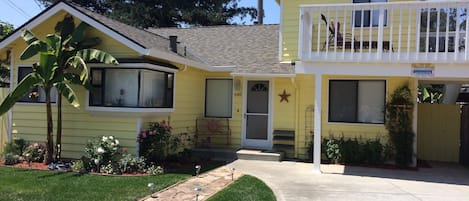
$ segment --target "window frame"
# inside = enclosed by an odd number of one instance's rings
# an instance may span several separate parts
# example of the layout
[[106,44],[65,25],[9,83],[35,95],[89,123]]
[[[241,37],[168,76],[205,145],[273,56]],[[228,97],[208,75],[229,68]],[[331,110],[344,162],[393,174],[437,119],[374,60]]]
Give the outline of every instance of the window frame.
[[[233,118],[233,113],[234,105],[233,107],[234,97],[234,80],[233,78],[225,77],[207,77],[205,80],[205,90],[204,99],[205,97],[204,104],[204,117],[207,118],[218,118],[229,119]],[[230,111],[230,115],[225,117],[223,116],[207,116],[207,96],[208,80],[230,80],[231,82],[231,100]]]
[[[44,105],[47,103],[44,101],[27,101],[20,100],[16,101],[16,103],[22,105]],[[19,74],[20,68],[31,68],[32,70],[32,65],[18,65],[16,68],[16,73],[15,77],[16,83],[13,84],[15,84],[14,87],[18,86],[18,85],[21,80],[19,80]],[[57,103],[57,97],[58,93],[56,93],[55,97],[51,97],[51,103],[52,105],[56,105]]]
[[[373,125],[384,125],[386,121],[386,112],[385,112],[387,97],[387,89],[388,83],[387,79],[329,79],[328,82],[328,97],[327,95],[328,100],[327,115],[328,115],[327,119],[328,123],[341,124],[357,124],[366,125],[364,124]],[[383,122],[378,123],[368,122],[359,122],[358,119],[359,114],[358,111],[359,101],[358,103],[359,95],[358,97],[359,92],[358,90],[359,82],[366,82],[369,81],[379,81],[384,83],[383,92],[384,92],[383,113]],[[333,81],[353,81],[357,82],[356,87],[356,103],[355,108],[354,108],[356,112],[355,121],[332,121],[330,117],[331,117],[331,82],[335,82]]]
[[[106,67],[105,65],[100,66],[96,66],[90,67],[90,77],[93,78],[93,71],[97,70],[101,71],[101,80],[100,84],[93,83],[93,80],[90,80],[91,87],[100,86],[101,90],[100,91],[102,99],[100,105],[92,105],[91,102],[93,95],[88,89],[87,107],[96,108],[117,108],[140,109],[170,109],[174,108],[175,87],[175,72],[169,72],[164,70],[146,67],[143,65],[140,67],[130,67],[125,65],[119,66]],[[166,104],[170,104],[168,106],[154,107],[144,107],[136,106],[138,107],[126,106],[119,106],[115,105],[105,106],[104,102],[106,82],[106,69],[111,69],[134,70],[148,70],[163,73],[165,73],[165,90],[171,89],[172,91],[170,99]],[[137,76],[138,81],[137,86],[138,91],[137,92],[138,96],[137,97],[137,105],[140,101],[141,89],[141,82],[142,76],[140,71]],[[172,81],[171,88],[169,88],[169,84],[168,75],[172,75],[173,79]],[[165,100],[169,97],[164,97]]]
[[[369,24],[367,25],[363,25],[363,29],[364,28],[369,28],[371,24],[371,27],[375,28],[379,27],[379,24],[374,25],[373,22],[373,18],[371,18],[371,12],[376,11],[380,11],[378,10],[362,10],[364,11],[363,14],[367,14],[365,13],[369,12]],[[369,3],[388,3],[389,1],[390,0],[385,0],[385,2],[376,1],[376,2],[372,0],[364,0],[368,2],[353,2],[356,0],[351,0],[352,2],[352,4]],[[351,21],[352,28],[360,28],[362,27],[361,24],[357,25],[356,26],[356,22],[357,18],[352,17],[351,19],[352,23]],[[385,18],[383,27],[387,27],[388,25],[388,14],[386,8],[385,11]],[[352,11],[352,16],[355,16],[357,12],[360,12],[360,16],[361,15],[361,11],[359,10],[354,10],[356,11]],[[364,23],[367,21],[363,21]],[[355,19],[355,21],[352,20]]]
[[174,111],[175,106],[176,108],[176,86],[177,78],[176,74],[179,70],[178,68],[172,65],[168,64],[166,65],[162,64],[143,61],[133,59],[129,59],[129,61],[123,61],[123,59],[120,59],[120,64],[116,65],[106,64],[100,64],[94,63],[88,64],[91,73],[91,69],[100,68],[117,68],[140,69],[146,69],[164,72],[173,74],[172,91],[172,96],[173,96],[171,108],[158,108],[130,107],[92,106],[88,103],[90,103],[90,90],[86,90],[86,96],[85,100],[86,110],[93,115],[103,116],[122,116],[127,117],[131,116],[136,117],[163,117],[167,116]]

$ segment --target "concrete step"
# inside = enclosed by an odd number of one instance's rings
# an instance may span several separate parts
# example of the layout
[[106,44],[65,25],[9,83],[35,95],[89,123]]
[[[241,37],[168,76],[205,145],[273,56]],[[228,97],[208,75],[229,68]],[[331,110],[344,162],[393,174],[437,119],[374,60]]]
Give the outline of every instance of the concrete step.
[[288,136],[278,135],[274,135],[273,138],[273,140],[288,140],[293,141],[295,140],[294,136]]
[[238,159],[251,160],[273,161],[281,161],[283,157],[283,153],[274,152],[270,151],[258,150],[246,149],[242,149],[236,152],[236,154]]
[[294,137],[295,135],[295,131],[291,130],[274,130],[273,133],[274,136],[287,136]]

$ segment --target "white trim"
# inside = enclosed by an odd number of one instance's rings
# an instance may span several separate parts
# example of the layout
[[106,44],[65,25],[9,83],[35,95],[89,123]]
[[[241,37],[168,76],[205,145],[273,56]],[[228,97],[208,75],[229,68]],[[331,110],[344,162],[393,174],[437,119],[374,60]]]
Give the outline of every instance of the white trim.
[[[140,116],[138,119],[137,117],[136,134],[136,139],[138,139],[142,126],[142,119]],[[139,157],[140,144],[138,140],[136,140],[136,148],[135,152],[136,151],[135,155],[138,157]]]
[[[251,148],[260,148],[264,149],[271,150],[273,145],[273,104],[274,84],[272,79],[270,78],[243,78],[243,93],[242,97],[243,101],[242,116],[242,131],[241,145],[242,147]],[[246,127],[247,105],[247,85],[248,81],[268,81],[269,83],[269,93],[268,97],[269,97],[268,103],[269,101],[268,114],[268,127],[267,140],[260,140],[258,141],[263,141],[263,143],[267,144],[267,146],[263,146],[249,145],[246,138],[246,131],[247,125]],[[253,141],[257,141],[255,140],[250,140]]]
[[86,103],[86,109],[90,114],[98,116],[102,116],[125,117],[165,117],[171,115],[169,114],[174,112],[174,108],[144,108],[110,107],[88,106],[90,105]]
[[90,64],[86,64],[91,68],[96,68],[100,67],[113,68],[117,69],[122,68],[142,69],[144,68],[149,69],[166,72],[173,73],[175,73],[179,71],[178,69],[171,68],[153,64],[147,63],[120,63],[117,65],[107,64],[94,63]]
[[313,172],[316,173],[321,173],[320,165],[321,161],[321,134],[322,130],[321,126],[322,122],[322,74],[316,74],[315,77],[315,82],[314,115],[314,137],[313,164]]
[[[358,63],[316,63],[297,61],[295,67],[295,72],[298,74],[314,74],[341,75],[371,76],[411,76],[411,64],[380,64]],[[469,75],[469,68],[468,70],[467,70]]]
[[244,77],[261,78],[266,78],[283,77],[296,77],[296,74],[277,74],[271,73],[273,74],[265,73],[261,74],[253,73],[231,73],[231,76],[235,77],[236,76]]

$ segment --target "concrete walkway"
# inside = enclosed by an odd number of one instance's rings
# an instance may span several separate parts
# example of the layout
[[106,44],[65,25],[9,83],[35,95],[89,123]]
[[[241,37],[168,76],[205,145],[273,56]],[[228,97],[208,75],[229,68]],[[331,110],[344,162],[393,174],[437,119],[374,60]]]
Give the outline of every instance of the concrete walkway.
[[[202,174],[197,177],[193,177],[181,183],[180,183],[141,199],[143,201],[196,201],[196,193],[195,188],[200,188],[201,190],[198,197],[198,201],[206,200],[208,198],[212,195],[221,190],[233,182],[232,177],[232,173],[231,169],[226,166],[223,166],[218,168]],[[241,172],[235,170],[233,175],[233,179],[236,180],[242,176]]]
[[442,164],[444,163],[431,164],[434,168],[422,168],[418,171],[400,170],[390,170],[374,168],[357,167],[353,167],[338,165],[322,165],[322,170],[323,174],[313,174],[311,163],[286,162],[278,162],[243,160],[237,160],[227,166],[257,177],[264,181],[274,192],[278,201],[304,201],[319,200],[324,201],[331,200],[355,200],[364,201],[395,200],[403,201],[426,200],[433,201],[447,200],[456,201],[469,200],[469,169],[460,166],[455,164]]

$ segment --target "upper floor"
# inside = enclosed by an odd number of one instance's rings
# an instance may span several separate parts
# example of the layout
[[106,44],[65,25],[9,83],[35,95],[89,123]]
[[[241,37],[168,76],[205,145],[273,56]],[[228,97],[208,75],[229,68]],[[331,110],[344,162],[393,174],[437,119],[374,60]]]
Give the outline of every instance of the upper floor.
[[336,0],[332,1],[308,0],[280,0],[282,16],[281,23],[281,45],[280,56],[283,61],[292,61],[296,60],[322,62],[357,62],[418,63],[469,63],[469,49],[465,48],[468,44],[469,31],[465,31],[469,24],[466,13],[469,7],[469,1],[462,0],[450,1],[414,1],[382,0]]

